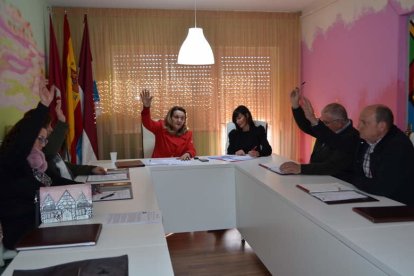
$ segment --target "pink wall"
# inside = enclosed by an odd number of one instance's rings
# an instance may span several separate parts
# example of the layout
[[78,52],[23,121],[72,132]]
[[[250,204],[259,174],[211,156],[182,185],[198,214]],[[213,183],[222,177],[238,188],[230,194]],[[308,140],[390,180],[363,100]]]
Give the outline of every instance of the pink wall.
[[[317,32],[310,50],[303,41],[302,46],[302,79],[306,82],[304,93],[311,101],[317,114],[320,114],[321,109],[330,102],[339,102],[347,108],[348,114],[357,127],[360,110],[366,105],[378,103],[386,104],[393,110],[396,123],[399,127],[405,130],[406,126],[406,97],[405,80],[407,61],[407,30],[406,23],[407,17],[401,10],[395,8],[396,3],[388,4],[385,8],[378,12],[371,10],[366,10],[360,18],[349,24],[345,24],[339,17],[328,29],[325,33]],[[301,135],[301,162],[307,162],[312,150],[311,139],[306,135]]]

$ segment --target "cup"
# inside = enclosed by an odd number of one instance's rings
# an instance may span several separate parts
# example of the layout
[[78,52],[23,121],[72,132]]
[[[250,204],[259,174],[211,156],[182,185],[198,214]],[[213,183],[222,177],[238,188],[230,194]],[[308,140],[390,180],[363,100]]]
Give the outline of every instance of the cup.
[[117,161],[117,152],[110,152],[110,154],[111,162],[114,163]]

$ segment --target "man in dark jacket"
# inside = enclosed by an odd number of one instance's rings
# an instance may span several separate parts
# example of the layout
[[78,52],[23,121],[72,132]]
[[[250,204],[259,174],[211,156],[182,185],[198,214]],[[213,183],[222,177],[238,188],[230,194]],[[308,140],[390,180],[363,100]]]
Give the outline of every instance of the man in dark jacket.
[[394,125],[392,111],[387,107],[383,105],[373,105],[365,107],[360,115],[358,127],[362,139],[357,154],[357,160],[355,164],[355,174],[351,182],[357,187],[362,190],[376,195],[385,196],[400,202],[407,204],[414,204],[414,146],[406,135]]
[[359,135],[357,130],[353,127],[352,122],[348,117],[345,108],[341,105],[337,103],[333,103],[329,104],[323,108],[320,119],[316,118],[311,104],[309,100],[301,95],[301,91],[297,88],[291,92],[291,100],[293,116],[299,128],[304,132],[316,138],[316,140],[309,164],[298,164],[294,162],[287,162],[281,165],[280,169],[285,173],[313,175],[331,175],[346,181],[351,180],[352,170],[352,165],[359,140]]

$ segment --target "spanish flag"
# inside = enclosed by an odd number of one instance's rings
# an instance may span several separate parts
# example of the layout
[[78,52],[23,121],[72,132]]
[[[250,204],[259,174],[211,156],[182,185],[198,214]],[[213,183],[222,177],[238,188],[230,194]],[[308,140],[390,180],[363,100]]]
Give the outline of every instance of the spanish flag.
[[65,13],[64,20],[64,34],[63,57],[63,66],[62,70],[64,79],[66,82],[66,86],[67,122],[69,126],[69,129],[67,137],[67,143],[69,155],[71,163],[77,164],[82,160],[80,150],[78,154],[78,148],[83,130],[82,116],[81,101],[81,97],[79,89],[78,80],[77,64],[75,60],[71,37],[67,16]]

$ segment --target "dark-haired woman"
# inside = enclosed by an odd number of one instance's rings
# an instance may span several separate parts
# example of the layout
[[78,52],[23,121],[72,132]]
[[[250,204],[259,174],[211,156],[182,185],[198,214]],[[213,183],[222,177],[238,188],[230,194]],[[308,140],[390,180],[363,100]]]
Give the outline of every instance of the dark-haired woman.
[[144,89],[141,93],[141,100],[143,104],[143,108],[141,115],[142,122],[145,127],[155,135],[155,147],[152,156],[153,158],[164,157],[177,157],[183,160],[189,160],[197,154],[193,143],[192,132],[188,130],[186,123],[186,112],[184,108],[177,106],[172,107],[168,112],[164,120],[154,121],[151,119],[150,110],[151,103],[153,98],[148,90]]
[[47,162],[42,149],[48,142],[47,137],[46,120],[49,111],[48,107],[52,100],[54,95],[54,89],[47,90],[42,81],[40,92],[40,102],[36,108],[27,112],[21,120],[16,123],[6,136],[0,148],[0,187],[1,191],[0,196],[0,220],[3,230],[3,245],[9,249],[14,249],[17,242],[23,235],[38,225],[38,215],[36,211],[37,191],[41,186],[60,185],[69,184],[74,182],[58,177],[51,176],[46,174]]
[[267,140],[265,127],[261,126],[255,126],[251,113],[247,107],[243,105],[240,105],[233,111],[232,120],[236,127],[236,129],[232,130],[229,134],[229,145],[227,151],[228,154],[243,155],[247,154],[253,157],[267,156],[272,153],[272,148]]

